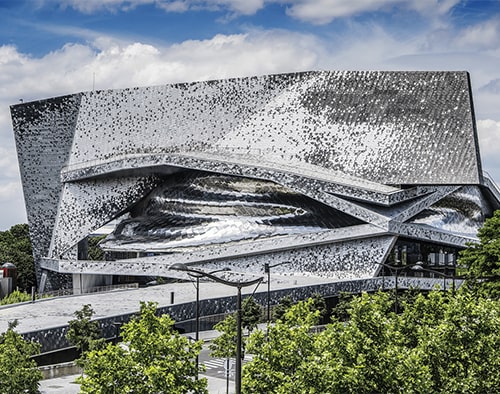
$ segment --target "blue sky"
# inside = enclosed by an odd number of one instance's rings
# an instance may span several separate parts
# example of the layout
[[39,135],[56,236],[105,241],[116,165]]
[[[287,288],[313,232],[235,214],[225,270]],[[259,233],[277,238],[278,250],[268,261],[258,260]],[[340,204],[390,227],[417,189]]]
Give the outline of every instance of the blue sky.
[[27,222],[25,213],[9,110],[11,104],[93,89],[108,89],[179,82],[308,70],[468,70],[471,75],[480,145],[484,168],[500,184],[500,0],[126,0],[0,0],[0,230],[4,230],[17,223]]

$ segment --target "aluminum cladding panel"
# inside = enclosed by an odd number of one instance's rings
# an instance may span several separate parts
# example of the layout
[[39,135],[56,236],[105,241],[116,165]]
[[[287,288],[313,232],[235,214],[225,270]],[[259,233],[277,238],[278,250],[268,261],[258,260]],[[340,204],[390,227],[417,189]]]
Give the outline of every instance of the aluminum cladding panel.
[[118,160],[135,155],[153,155],[206,152],[215,153],[221,160],[229,162],[236,154],[251,160],[257,165],[262,161],[271,162],[276,170],[290,166],[312,166],[385,184],[481,184],[479,157],[468,76],[466,72],[339,72],[307,72],[119,90],[88,92],[83,94],[69,166],[78,167]]

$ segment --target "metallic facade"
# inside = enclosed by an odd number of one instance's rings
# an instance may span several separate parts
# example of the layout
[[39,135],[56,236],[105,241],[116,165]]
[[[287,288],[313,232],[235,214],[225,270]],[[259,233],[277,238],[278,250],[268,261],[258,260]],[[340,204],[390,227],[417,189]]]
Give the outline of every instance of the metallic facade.
[[[477,229],[499,204],[497,186],[482,174],[469,78],[467,72],[308,72],[106,91],[93,91],[12,106],[11,110],[27,209],[39,278],[47,278],[49,287],[62,286],[60,274],[171,276],[168,266],[177,261],[209,268],[230,266],[233,270],[246,273],[261,273],[264,262],[289,262],[279,268],[284,280],[305,277],[345,280],[375,276],[380,269],[380,263],[413,260],[430,261],[434,253],[453,255],[476,236]],[[115,231],[101,245],[112,255],[130,257],[98,262],[77,259],[77,244],[111,220],[117,223]]]

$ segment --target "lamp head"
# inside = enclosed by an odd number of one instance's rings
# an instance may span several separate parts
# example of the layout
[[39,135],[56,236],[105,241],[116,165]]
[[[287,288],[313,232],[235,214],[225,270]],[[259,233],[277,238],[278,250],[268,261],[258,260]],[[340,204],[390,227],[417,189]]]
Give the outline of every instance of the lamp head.
[[182,263],[176,263],[172,265],[167,269],[171,270],[182,271],[186,271],[188,270],[186,265]]

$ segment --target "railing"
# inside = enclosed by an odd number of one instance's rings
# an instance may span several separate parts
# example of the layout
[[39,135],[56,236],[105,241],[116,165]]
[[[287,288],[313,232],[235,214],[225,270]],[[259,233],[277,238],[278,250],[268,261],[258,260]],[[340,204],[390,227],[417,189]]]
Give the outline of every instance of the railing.
[[52,291],[42,293],[35,296],[36,299],[43,299],[48,298],[68,296],[77,295],[83,295],[93,293],[110,292],[108,291],[118,290],[135,289],[139,287],[138,283],[132,283],[128,284],[121,284],[115,285],[99,286],[91,288],[84,292],[79,292],[75,293],[74,289],[63,289]]

